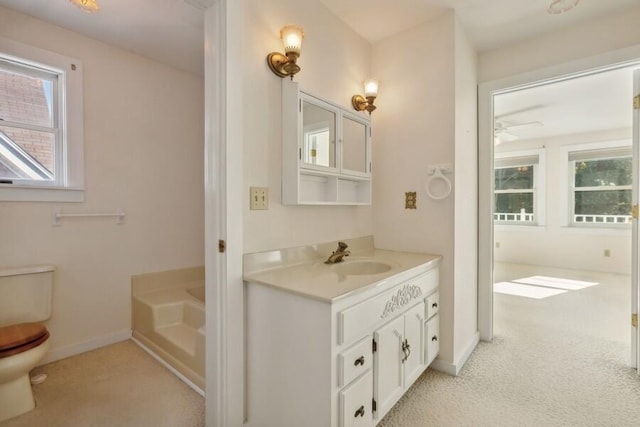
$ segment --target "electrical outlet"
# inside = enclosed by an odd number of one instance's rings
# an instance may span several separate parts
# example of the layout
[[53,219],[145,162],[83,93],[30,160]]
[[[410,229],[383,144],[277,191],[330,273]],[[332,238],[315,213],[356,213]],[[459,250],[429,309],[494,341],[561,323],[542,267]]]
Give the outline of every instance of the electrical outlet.
[[268,210],[268,188],[264,187],[250,187],[250,210]]
[[611,250],[609,249],[605,249],[604,252],[604,257],[610,257],[611,255]]

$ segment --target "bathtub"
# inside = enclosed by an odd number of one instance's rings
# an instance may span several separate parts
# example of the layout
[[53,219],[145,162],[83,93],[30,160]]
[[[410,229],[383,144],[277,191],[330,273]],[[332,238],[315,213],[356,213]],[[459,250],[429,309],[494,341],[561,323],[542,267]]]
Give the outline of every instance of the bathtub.
[[204,268],[196,268],[136,276],[132,277],[132,335],[135,340],[153,354],[174,369],[188,381],[203,391],[205,382],[205,341]]

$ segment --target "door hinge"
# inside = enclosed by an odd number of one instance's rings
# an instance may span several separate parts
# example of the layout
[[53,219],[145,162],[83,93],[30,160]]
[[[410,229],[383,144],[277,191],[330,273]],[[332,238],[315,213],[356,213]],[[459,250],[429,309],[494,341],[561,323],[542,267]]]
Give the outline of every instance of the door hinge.
[[633,105],[634,109],[640,109],[640,95],[635,95],[633,99]]
[[638,205],[633,205],[632,208],[632,218],[634,219],[638,219],[639,212],[639,208]]
[[638,314],[632,314],[632,317],[631,322],[633,327],[636,328],[638,327]]
[[224,253],[226,249],[226,242],[223,240],[219,240],[219,243],[218,248],[220,253]]
[[372,350],[374,353],[377,352],[377,344],[374,338],[372,341]]
[[377,403],[375,399],[372,399],[372,411],[375,412],[377,411]]

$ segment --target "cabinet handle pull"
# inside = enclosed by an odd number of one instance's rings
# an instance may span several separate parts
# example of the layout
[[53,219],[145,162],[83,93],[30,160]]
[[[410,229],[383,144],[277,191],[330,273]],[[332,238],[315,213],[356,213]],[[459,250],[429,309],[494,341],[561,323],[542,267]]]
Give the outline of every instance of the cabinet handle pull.
[[366,357],[362,356],[360,357],[354,361],[354,366],[362,365],[363,366],[365,362],[365,358]]
[[364,406],[362,406],[355,412],[354,417],[358,418],[357,417],[359,416],[364,417],[365,411],[365,410]]
[[409,344],[407,339],[405,339],[402,344],[402,350],[404,354],[404,357],[401,362],[404,363],[409,357],[411,353],[410,345]]
[[435,303],[432,304],[432,308],[434,308],[434,309],[438,307],[438,303],[433,302]]
[[438,340],[437,336],[433,336],[432,339],[432,343],[434,341],[438,341]]

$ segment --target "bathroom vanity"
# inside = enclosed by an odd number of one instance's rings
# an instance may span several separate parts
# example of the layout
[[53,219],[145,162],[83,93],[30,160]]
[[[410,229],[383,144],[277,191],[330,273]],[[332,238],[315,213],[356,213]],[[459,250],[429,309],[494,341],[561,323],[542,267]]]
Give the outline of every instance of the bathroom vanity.
[[439,350],[439,321],[438,274],[439,256],[373,249],[371,241],[371,246],[358,248],[351,245],[352,254],[343,262],[331,265],[323,264],[333,244],[245,255],[246,311],[246,367],[246,413],[248,426],[270,426],[341,427],[375,426],[435,358]]

